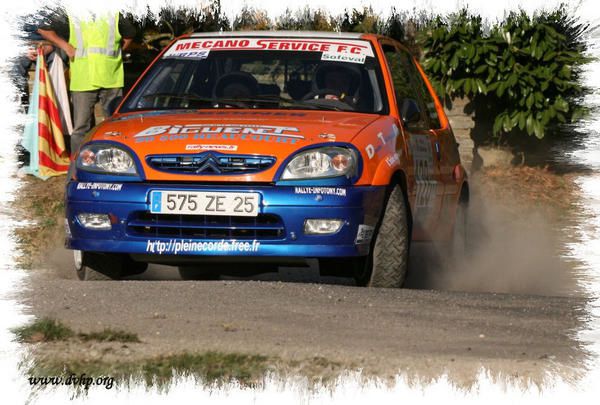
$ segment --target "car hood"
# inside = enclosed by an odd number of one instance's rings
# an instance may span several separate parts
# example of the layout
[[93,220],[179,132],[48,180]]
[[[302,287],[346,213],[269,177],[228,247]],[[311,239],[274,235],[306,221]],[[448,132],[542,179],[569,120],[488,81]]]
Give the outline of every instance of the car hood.
[[[285,159],[299,149],[312,145],[333,142],[350,142],[365,127],[381,116],[377,115],[341,112],[317,111],[286,111],[258,110],[254,111],[236,110],[219,110],[206,112],[192,111],[131,113],[110,118],[97,127],[90,140],[97,141],[111,141],[124,144],[136,153],[143,167],[147,180],[190,181],[244,181],[271,182],[278,168]],[[276,158],[276,162],[270,169],[252,174],[236,175],[192,175],[161,171],[149,166],[147,160],[148,156],[163,155],[196,154],[209,151],[229,154],[270,156]]]

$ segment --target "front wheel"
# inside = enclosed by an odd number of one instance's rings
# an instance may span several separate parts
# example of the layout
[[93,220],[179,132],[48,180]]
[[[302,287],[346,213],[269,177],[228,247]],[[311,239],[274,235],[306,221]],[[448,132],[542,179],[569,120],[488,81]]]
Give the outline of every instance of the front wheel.
[[143,273],[147,268],[147,263],[135,262],[128,255],[91,252],[87,252],[74,249],[73,253],[75,270],[79,279],[84,281],[101,280],[118,280],[126,276],[134,275]]
[[409,240],[410,236],[406,203],[402,189],[397,184],[390,193],[382,216],[376,229],[374,238],[372,242],[370,255],[362,260],[356,273],[355,278],[357,285],[373,287],[396,288],[402,287],[406,278],[408,267]]

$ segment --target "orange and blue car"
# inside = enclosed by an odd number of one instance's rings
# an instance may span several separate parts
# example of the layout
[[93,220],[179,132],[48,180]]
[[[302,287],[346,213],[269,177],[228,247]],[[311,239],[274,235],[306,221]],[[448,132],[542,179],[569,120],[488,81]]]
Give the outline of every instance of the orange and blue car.
[[74,250],[75,266],[80,279],[117,278],[143,272],[149,263],[177,265],[183,278],[200,278],[209,274],[207,269],[234,263],[240,268],[274,264],[305,263],[307,259],[318,259],[322,273],[353,276],[359,285],[401,287],[405,279],[411,241],[452,241],[463,229],[469,195],[467,179],[459,157],[457,144],[444,110],[420,65],[401,43],[371,33],[279,32],[194,33],[174,40],[144,72],[110,117],[90,131],[71,165],[66,197],[66,246]]

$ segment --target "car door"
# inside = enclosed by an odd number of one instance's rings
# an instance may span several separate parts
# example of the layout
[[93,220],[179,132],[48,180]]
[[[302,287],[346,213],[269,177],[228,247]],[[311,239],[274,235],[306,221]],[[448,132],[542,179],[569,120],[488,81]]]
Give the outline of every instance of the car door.
[[440,146],[435,131],[436,126],[440,124],[434,109],[430,110],[429,101],[423,91],[422,78],[410,54],[393,43],[382,42],[382,46],[392,81],[399,114],[402,116],[403,104],[411,99],[418,107],[418,115],[412,122],[407,123],[399,116],[408,148],[408,157],[413,160],[407,173],[409,185],[409,198],[412,204],[413,228],[413,238],[417,240],[422,239],[431,239],[435,232],[440,212],[444,190],[440,169]]
[[440,171],[440,186],[439,191],[443,191],[443,196],[441,196],[441,206],[439,218],[435,233],[439,238],[444,239],[450,230],[453,223],[454,213],[456,209],[459,196],[461,183],[458,181],[460,176],[456,170],[460,165],[460,158],[458,150],[458,145],[441,104],[437,98],[432,87],[428,81],[423,70],[416,62],[413,57],[412,64],[418,72],[417,84],[424,100],[431,126],[431,130],[435,137],[435,145]]

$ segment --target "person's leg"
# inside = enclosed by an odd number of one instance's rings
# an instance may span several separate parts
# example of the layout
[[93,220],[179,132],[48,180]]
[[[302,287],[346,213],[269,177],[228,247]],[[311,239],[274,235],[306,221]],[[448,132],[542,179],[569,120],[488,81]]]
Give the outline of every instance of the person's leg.
[[11,74],[15,81],[19,94],[21,106],[24,113],[28,113],[29,101],[29,72],[32,62],[29,58],[25,56],[21,56],[15,61],[13,65]]
[[[108,118],[110,115],[111,104],[115,101],[117,97],[122,97],[122,88],[108,88],[106,89],[99,89],[99,97],[105,118]],[[112,106],[113,111],[117,106]]]
[[81,144],[86,133],[91,129],[94,115],[94,107],[96,103],[98,95],[98,91],[82,91],[84,92],[73,91],[71,93],[73,108],[73,115],[74,125],[70,143],[71,147],[71,153],[75,153]]

